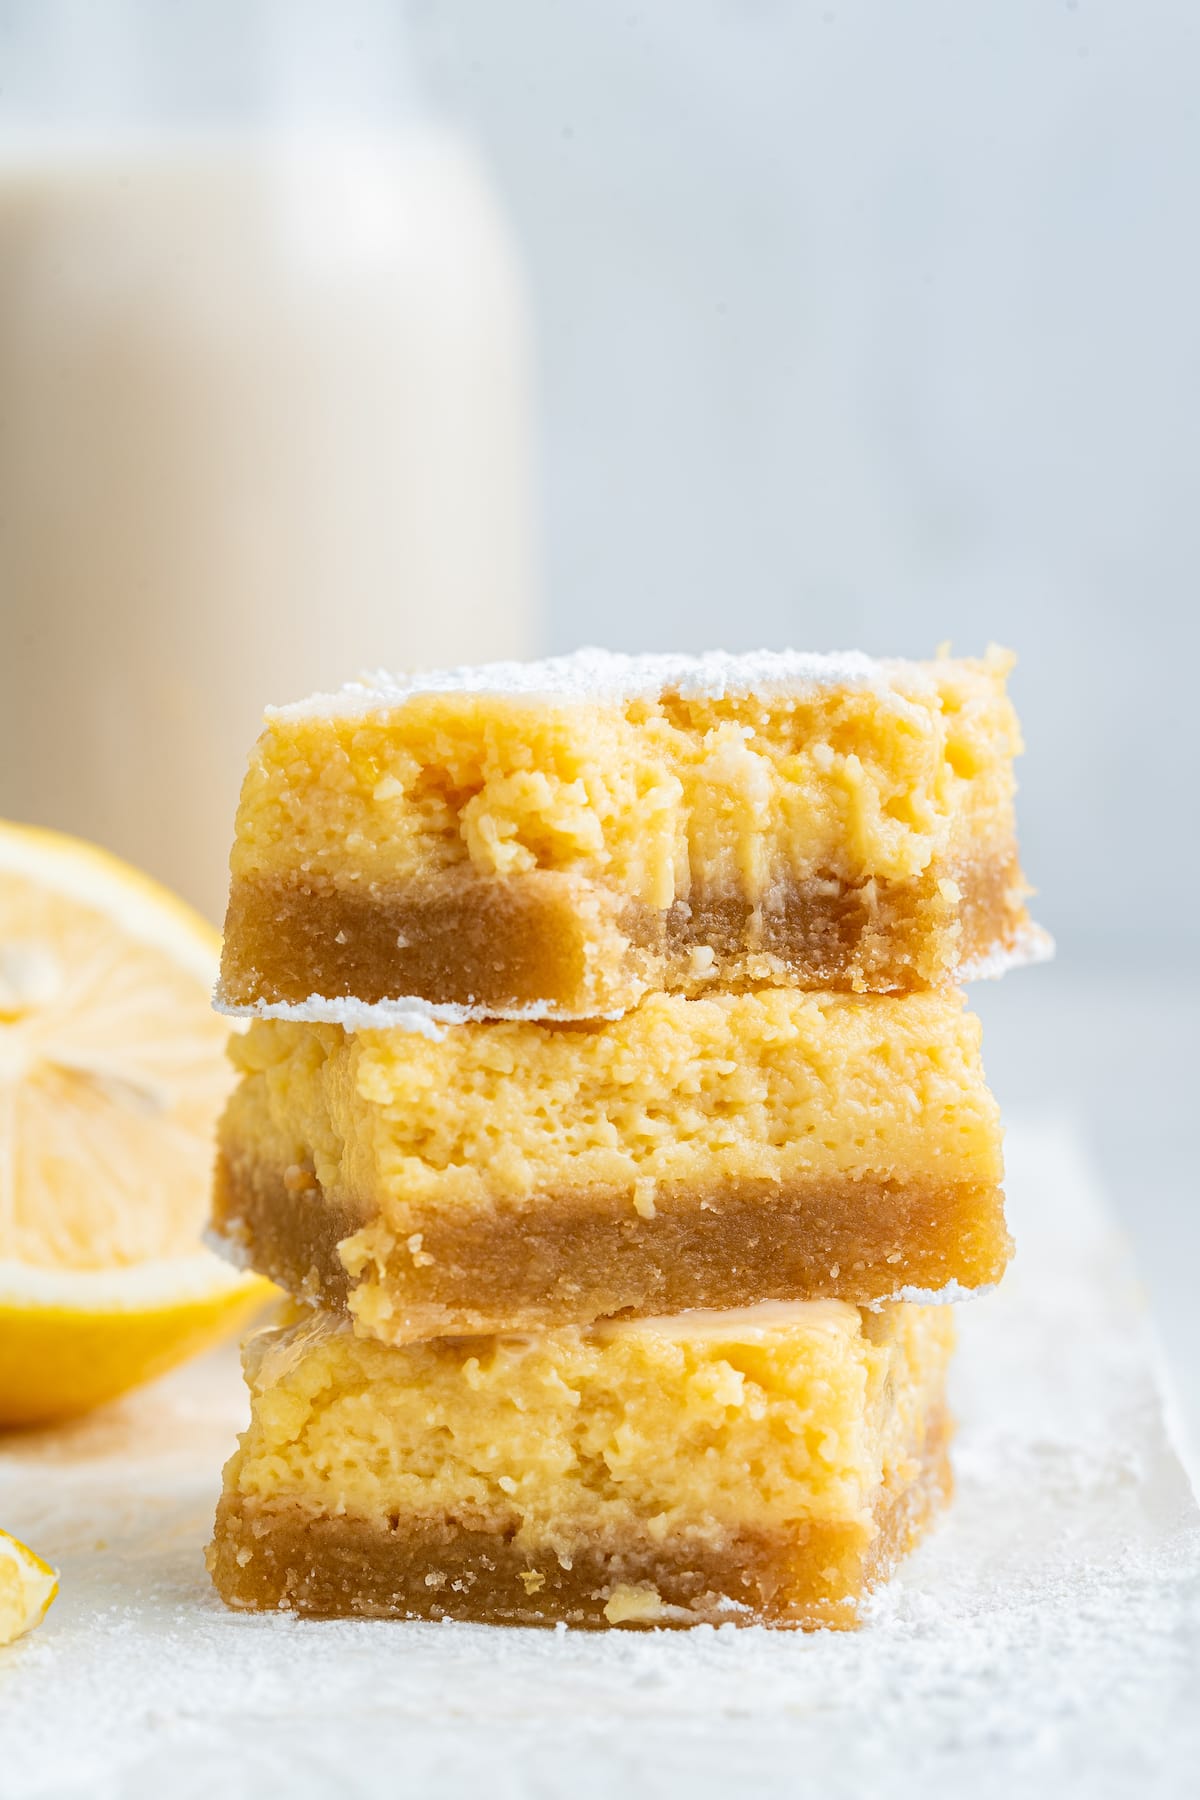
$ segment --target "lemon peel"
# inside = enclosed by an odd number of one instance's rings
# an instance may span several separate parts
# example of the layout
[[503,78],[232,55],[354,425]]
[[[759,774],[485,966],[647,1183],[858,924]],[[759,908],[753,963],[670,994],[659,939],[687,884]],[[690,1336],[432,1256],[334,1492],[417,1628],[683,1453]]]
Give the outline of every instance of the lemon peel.
[[0,1647],[8,1645],[41,1622],[58,1591],[58,1573],[18,1539],[0,1528]]
[[211,1014],[210,997],[219,951],[218,934],[176,896],[113,856],[62,834],[0,822],[0,1425],[34,1424],[84,1410],[157,1375],[245,1323],[272,1289],[260,1279],[231,1272],[199,1243],[208,1208],[214,1125],[233,1078],[223,1052],[228,1027]]

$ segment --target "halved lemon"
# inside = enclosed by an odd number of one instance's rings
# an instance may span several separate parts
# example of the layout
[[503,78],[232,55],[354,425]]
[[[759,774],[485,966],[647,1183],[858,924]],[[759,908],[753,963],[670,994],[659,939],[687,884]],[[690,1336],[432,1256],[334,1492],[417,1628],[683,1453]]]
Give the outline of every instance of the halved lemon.
[[53,1569],[25,1545],[5,1531],[0,1530],[0,1647],[10,1644],[41,1621],[58,1592],[58,1575]]
[[242,1324],[270,1291],[268,1283],[230,1270],[199,1243],[208,1208],[214,1125],[233,1077],[223,1053],[228,1027],[209,1008],[219,940],[207,923],[161,886],[101,850],[55,833],[0,823],[0,1424],[32,1423],[83,1410],[151,1377]]

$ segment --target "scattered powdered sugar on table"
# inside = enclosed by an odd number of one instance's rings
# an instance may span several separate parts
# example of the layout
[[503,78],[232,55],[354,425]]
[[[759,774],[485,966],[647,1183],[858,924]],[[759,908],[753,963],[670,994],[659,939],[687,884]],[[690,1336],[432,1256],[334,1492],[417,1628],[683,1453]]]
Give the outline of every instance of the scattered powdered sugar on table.
[[62,1566],[63,1593],[40,1631],[0,1656],[0,1788],[5,1800],[197,1800],[319,1795],[601,1800],[613,1796],[891,1796],[1158,1796],[1193,1794],[1200,1749],[1196,1675],[1200,1644],[1200,1515],[1163,1419],[1153,1340],[1133,1272],[1069,1135],[1017,1127],[1009,1132],[1011,1214],[1020,1254],[997,1295],[962,1310],[955,1402],[960,1419],[957,1505],[852,1634],[791,1635],[729,1626],[673,1633],[532,1632],[229,1615],[211,1594],[202,1563],[222,1463],[246,1410],[232,1355],[207,1360],[138,1397],[59,1432],[8,1439],[0,1466],[0,1520]]
[[858,651],[824,654],[786,650],[733,654],[716,651],[697,656],[670,654],[628,654],[588,647],[563,656],[523,662],[512,661],[404,674],[372,670],[334,694],[318,694],[291,704],[267,709],[267,718],[355,714],[398,705],[419,694],[464,693],[547,702],[620,704],[669,692],[687,699],[785,694],[815,686],[873,686],[884,691],[901,672],[909,684],[928,680],[921,664],[871,658]]

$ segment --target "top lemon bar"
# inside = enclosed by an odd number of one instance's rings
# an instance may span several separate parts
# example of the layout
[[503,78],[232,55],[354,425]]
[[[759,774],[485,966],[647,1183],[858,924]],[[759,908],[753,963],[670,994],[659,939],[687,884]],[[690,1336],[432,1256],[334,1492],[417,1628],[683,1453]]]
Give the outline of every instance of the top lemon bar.
[[860,992],[893,992],[940,986],[1035,956],[1043,940],[1029,922],[1014,832],[1012,763],[1022,744],[1005,685],[1013,657],[997,649],[978,660],[876,661],[862,655],[628,656],[587,649],[569,657],[393,678],[380,673],[331,695],[270,711],[252,755],[237,815],[219,1002],[228,1008],[336,1016],[339,1001],[453,1017],[579,1018],[618,1015],[654,989],[694,994],[775,984]]

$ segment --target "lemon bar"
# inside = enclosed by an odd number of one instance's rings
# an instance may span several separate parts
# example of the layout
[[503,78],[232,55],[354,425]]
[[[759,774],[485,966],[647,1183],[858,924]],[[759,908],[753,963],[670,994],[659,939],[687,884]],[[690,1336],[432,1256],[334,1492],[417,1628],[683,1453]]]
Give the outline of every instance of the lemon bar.
[[1010,1248],[1003,1217],[1001,1127],[981,1069],[979,1024],[955,989],[887,998],[766,989],[702,999],[656,993],[618,1021],[548,1025],[504,1020],[445,1027],[438,1041],[415,1032],[256,1020],[230,1047],[241,1076],[220,1125],[214,1220],[218,1244],[302,1298],[351,1312],[363,1331],[393,1343],[443,1334],[541,1329],[623,1313],[639,1316],[827,1296],[864,1304],[989,1285],[1001,1276]]
[[218,1591],[230,1606],[311,1614],[466,1620],[512,1624],[647,1625],[730,1621],[781,1626],[855,1625],[862,1597],[916,1540],[950,1490],[945,1375],[953,1338],[952,1308],[897,1305],[875,1315],[832,1300],[728,1314],[700,1314],[522,1338],[442,1339],[396,1349],[362,1339],[326,1316],[259,1336],[247,1349],[252,1420],[226,1470],[209,1563]]
[[269,713],[240,796],[219,1000],[231,1010],[350,998],[373,1003],[412,998],[472,1016],[589,1017],[620,1012],[654,989],[694,994],[770,983],[883,993],[935,986],[1039,954],[1047,942],[1029,923],[1014,833],[1013,766],[1020,733],[1005,687],[1011,656],[918,663],[782,653],[690,658],[585,652],[555,660],[369,681]]

